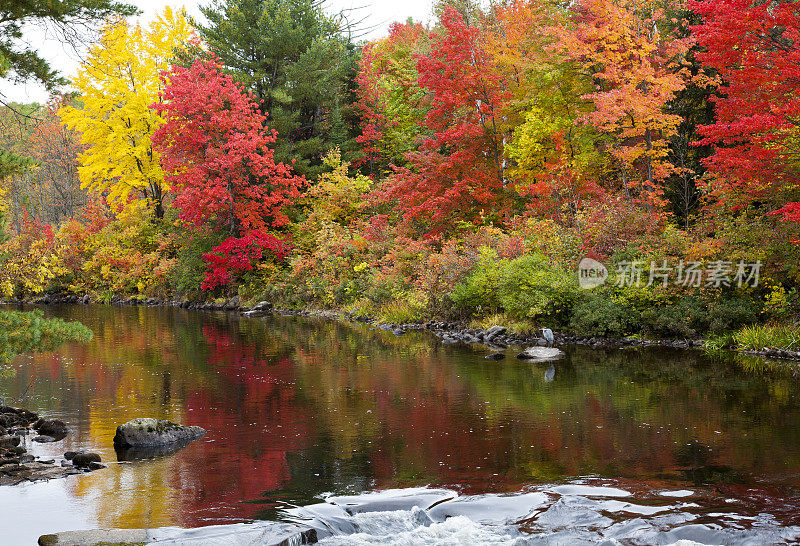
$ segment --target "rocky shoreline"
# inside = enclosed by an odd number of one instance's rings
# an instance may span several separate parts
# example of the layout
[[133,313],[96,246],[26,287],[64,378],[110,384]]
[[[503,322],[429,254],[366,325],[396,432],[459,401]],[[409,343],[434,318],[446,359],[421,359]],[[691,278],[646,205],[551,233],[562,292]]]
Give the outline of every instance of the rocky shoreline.
[[[424,321],[398,324],[392,323],[382,323],[372,318],[334,310],[308,309],[299,310],[275,307],[269,302],[262,301],[252,306],[243,305],[238,295],[222,301],[208,302],[195,302],[184,300],[163,300],[155,298],[133,297],[114,297],[107,304],[125,306],[174,307],[190,310],[234,312],[246,317],[255,317],[271,315],[310,317],[353,322],[366,323],[399,336],[412,331],[428,331],[446,344],[484,345],[489,350],[495,352],[511,347],[543,346],[548,342],[535,332],[524,334],[512,333],[503,328],[503,332],[490,335],[484,330],[471,328],[463,321]],[[707,341],[703,339],[642,339],[637,337],[611,338],[579,335],[565,332],[553,332],[553,345],[578,345],[596,348],[614,348],[659,347],[686,349],[702,349]],[[90,295],[49,294],[38,298],[27,300],[14,300],[2,302],[8,305],[36,304],[41,305],[66,304],[85,305],[96,302]],[[786,360],[800,360],[800,351],[791,351],[783,349],[766,347],[757,351],[739,351],[743,355]]]
[[76,474],[81,474],[105,467],[98,454],[66,452],[58,465],[55,459],[44,460],[29,454],[25,446],[28,436],[32,442],[48,443],[61,440],[70,432],[62,421],[55,419],[46,419],[33,412],[24,409],[7,406],[0,406],[0,486],[60,478]]

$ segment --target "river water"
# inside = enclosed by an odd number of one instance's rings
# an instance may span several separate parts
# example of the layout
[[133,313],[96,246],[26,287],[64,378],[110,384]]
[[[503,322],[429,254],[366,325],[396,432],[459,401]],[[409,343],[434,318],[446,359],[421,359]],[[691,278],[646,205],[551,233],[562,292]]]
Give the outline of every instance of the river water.
[[[0,373],[0,399],[66,421],[73,432],[57,444],[27,444],[34,454],[57,457],[69,450],[98,451],[110,468],[50,482],[0,488],[0,526],[3,544],[33,544],[40,534],[71,529],[197,527],[255,521],[302,522],[316,526],[325,544],[487,544],[755,544],[800,542],[800,378],[790,367],[763,370],[757,361],[714,361],[697,352],[659,349],[604,350],[567,347],[568,357],[551,365],[519,362],[511,349],[505,361],[486,360],[484,348],[444,345],[426,333],[393,334],[370,326],[286,317],[251,319],[220,313],[202,313],[170,308],[69,306],[44,308],[45,313],[83,322],[96,333],[90,344],[66,344],[51,353],[20,356]],[[209,434],[179,452],[152,460],[119,462],[111,442],[117,425],[136,417],[156,417],[205,428]]]

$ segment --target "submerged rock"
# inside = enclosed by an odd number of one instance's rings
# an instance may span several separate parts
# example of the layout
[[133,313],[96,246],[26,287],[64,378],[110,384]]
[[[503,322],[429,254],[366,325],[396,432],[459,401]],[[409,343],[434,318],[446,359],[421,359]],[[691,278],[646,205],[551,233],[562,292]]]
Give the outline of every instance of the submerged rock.
[[530,347],[518,355],[517,358],[521,360],[525,360],[541,362],[556,360],[564,357],[565,353],[560,349],[552,347]]
[[485,356],[485,359],[493,360],[498,361],[506,358],[506,355],[502,353],[495,353]]
[[144,448],[156,448],[173,444],[188,443],[205,435],[206,431],[200,427],[194,426],[183,426],[169,421],[150,418],[137,418],[117,427],[116,433],[113,441],[116,449],[121,449],[133,447]]

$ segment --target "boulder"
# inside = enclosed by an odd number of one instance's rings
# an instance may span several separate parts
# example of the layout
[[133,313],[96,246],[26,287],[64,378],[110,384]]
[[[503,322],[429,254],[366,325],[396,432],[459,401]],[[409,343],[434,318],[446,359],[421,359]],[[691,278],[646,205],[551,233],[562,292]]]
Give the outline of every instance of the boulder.
[[0,449],[6,449],[13,448],[20,445],[20,436],[6,436],[4,437],[0,437]]
[[495,353],[485,356],[485,359],[488,359],[498,361],[506,358],[506,355],[502,353]]
[[501,335],[505,334],[507,330],[506,328],[498,325],[495,325],[482,332],[484,340],[490,340]]
[[183,426],[169,421],[150,418],[137,418],[117,427],[116,433],[113,441],[115,448],[142,447],[159,447],[171,444],[193,441],[205,435],[206,431],[200,427],[194,426]]
[[558,348],[550,347],[530,347],[517,356],[518,359],[523,360],[541,362],[551,361],[560,359],[564,357],[565,353]]
[[73,466],[84,468],[89,468],[92,463],[97,463],[101,462],[101,458],[99,454],[95,453],[82,453],[78,454],[75,454],[72,459]]
[[68,429],[66,425],[63,421],[56,419],[51,420],[45,419],[40,419],[34,424],[33,428],[43,436],[48,436],[58,440],[63,439],[68,434]]

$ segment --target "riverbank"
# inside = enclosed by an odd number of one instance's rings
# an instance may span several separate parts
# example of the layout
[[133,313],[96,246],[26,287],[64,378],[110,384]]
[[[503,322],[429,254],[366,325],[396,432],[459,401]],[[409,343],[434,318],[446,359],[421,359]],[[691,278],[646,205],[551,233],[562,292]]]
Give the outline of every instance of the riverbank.
[[99,457],[83,461],[79,453],[65,453],[64,458],[57,465],[55,459],[45,459],[29,454],[26,445],[29,440],[33,442],[48,443],[59,441],[65,438],[69,433],[67,426],[60,420],[40,418],[38,414],[25,409],[6,406],[0,406],[0,486],[17,485],[22,483],[49,480],[92,471],[106,467],[99,462]]
[[[132,297],[117,296],[104,303],[121,306],[166,306],[201,311],[217,311],[239,313],[244,316],[255,317],[273,314],[318,318],[351,322],[365,323],[397,335],[413,331],[428,331],[446,344],[462,343],[485,346],[490,352],[512,347],[525,347],[545,345],[551,343],[542,337],[540,328],[531,328],[526,331],[515,330],[516,323],[505,323],[501,320],[489,328],[476,328],[473,323],[461,320],[432,320],[405,322],[383,322],[374,317],[342,310],[330,309],[275,307],[270,301],[243,301],[238,296],[210,301],[166,300],[136,296]],[[800,361],[800,351],[779,347],[735,346],[736,333],[710,340],[701,337],[676,339],[662,338],[648,338],[640,336],[614,337],[583,335],[579,333],[553,330],[553,345],[569,344],[603,348],[662,347],[685,349],[727,350],[750,356],[795,361]],[[89,295],[50,294],[35,298],[0,302],[6,305],[49,305],[62,304],[85,305],[97,302]],[[490,336],[487,331],[495,327],[503,329],[502,333],[493,332]],[[741,330],[752,330],[759,327],[747,327]]]

